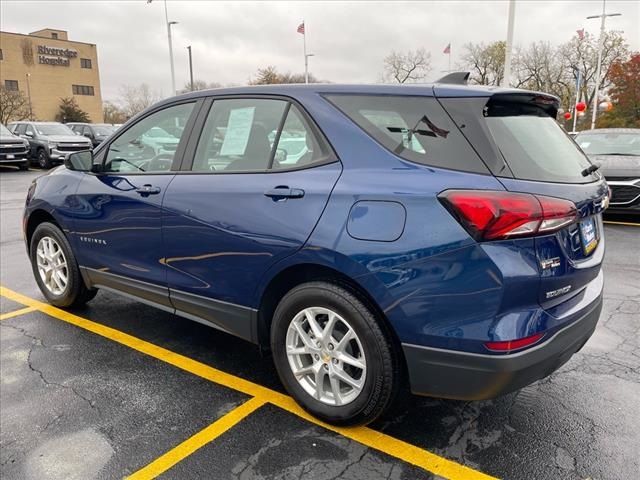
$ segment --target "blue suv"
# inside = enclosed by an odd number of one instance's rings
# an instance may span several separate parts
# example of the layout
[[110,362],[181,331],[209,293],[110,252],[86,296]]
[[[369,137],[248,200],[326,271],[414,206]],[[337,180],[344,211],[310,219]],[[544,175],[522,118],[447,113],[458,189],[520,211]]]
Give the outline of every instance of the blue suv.
[[[601,175],[555,121],[559,99],[540,92],[463,85],[461,76],[453,75],[440,84],[415,86],[295,85],[247,87],[194,92],[163,101],[135,117],[95,150],[71,154],[63,166],[36,180],[29,189],[24,216],[24,234],[35,277],[44,296],[54,305],[68,307],[86,303],[104,288],[232,334],[270,350],[283,385],[304,408],[325,421],[344,425],[368,423],[383,413],[406,381],[415,394],[466,400],[486,399],[516,390],[550,374],[581,348],[595,329],[602,305],[604,240],[601,214],[608,204],[608,187]],[[151,130],[162,130],[175,148],[156,149],[144,139]]]

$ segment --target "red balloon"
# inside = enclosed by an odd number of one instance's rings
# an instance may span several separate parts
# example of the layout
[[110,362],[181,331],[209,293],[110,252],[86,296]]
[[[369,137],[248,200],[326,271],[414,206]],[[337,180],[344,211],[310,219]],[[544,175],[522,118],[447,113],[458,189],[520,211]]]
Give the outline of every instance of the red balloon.
[[570,120],[571,118],[572,117],[570,112],[566,112],[564,115],[565,120]]
[[582,112],[582,111],[586,110],[587,107],[585,103],[583,102],[578,102],[575,107],[578,112]]

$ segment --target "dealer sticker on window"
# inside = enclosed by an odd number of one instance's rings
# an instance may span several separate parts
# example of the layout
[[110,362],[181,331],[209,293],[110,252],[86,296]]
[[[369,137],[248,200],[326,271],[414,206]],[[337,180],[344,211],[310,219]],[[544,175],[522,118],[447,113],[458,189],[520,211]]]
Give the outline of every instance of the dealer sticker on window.
[[585,255],[587,255],[594,250],[598,243],[598,239],[596,233],[596,228],[595,223],[593,218],[589,218],[580,222],[580,231],[583,249]]

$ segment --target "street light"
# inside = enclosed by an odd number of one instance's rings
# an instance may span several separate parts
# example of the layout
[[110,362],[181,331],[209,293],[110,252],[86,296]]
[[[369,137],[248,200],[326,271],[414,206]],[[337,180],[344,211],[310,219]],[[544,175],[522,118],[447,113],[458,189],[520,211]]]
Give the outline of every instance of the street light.
[[[170,60],[171,72],[172,90],[174,95],[177,94],[176,88],[175,77],[175,71],[173,55],[172,39],[171,32],[171,26],[179,23],[176,21],[170,21],[172,22],[167,21],[168,36],[168,40]],[[165,5],[166,7],[166,0]]]
[[601,72],[602,54],[604,43],[605,23],[606,17],[621,16],[620,13],[605,14],[606,0],[603,0],[603,9],[601,15],[596,15],[585,17],[589,19],[601,18],[601,24],[599,41],[598,52],[598,56],[596,78],[596,82],[592,110],[592,116],[591,129],[593,130],[595,127],[598,104],[599,89],[601,80]]
[[188,51],[189,62],[190,80],[190,91],[194,90],[193,72],[192,53],[192,46],[190,45],[186,47]]
[[[170,63],[171,73],[172,89],[174,96],[177,92],[176,90],[175,79],[175,72],[173,54],[172,40],[171,31],[171,26],[179,23],[174,21],[169,22],[168,15],[167,0],[164,0],[165,19],[167,27],[168,43],[169,49]],[[147,0],[147,4],[151,4],[153,0]]]
[[510,85],[512,55],[514,23],[515,15],[515,0],[509,0],[508,21],[507,37],[505,49],[505,60],[503,76],[502,86],[508,88]]
[[312,53],[307,54],[306,52],[305,54],[305,84],[308,84],[308,58],[314,56],[316,55]]

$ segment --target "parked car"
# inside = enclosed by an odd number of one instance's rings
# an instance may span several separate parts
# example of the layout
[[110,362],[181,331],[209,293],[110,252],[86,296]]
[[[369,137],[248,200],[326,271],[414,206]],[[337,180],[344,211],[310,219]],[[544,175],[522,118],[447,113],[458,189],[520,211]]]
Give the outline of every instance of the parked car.
[[[584,345],[595,329],[602,306],[604,241],[602,215],[608,200],[608,186],[589,160],[554,120],[560,100],[544,93],[461,84],[467,75],[456,74],[433,86],[280,85],[193,92],[163,101],[144,112],[93,151],[71,154],[63,169],[35,180],[29,189],[24,214],[25,237],[36,281],[48,302],[63,308],[90,301],[102,287],[238,336],[271,351],[280,379],[289,393],[310,413],[335,424],[362,424],[373,420],[388,408],[406,375],[415,394],[465,400],[487,399],[516,390],[552,373]],[[178,147],[168,154],[140,148],[140,138],[156,127],[175,132]],[[306,153],[290,164],[279,143],[293,134],[304,136]]]
[[631,215],[640,221],[640,129],[624,128],[611,128],[582,131],[575,139],[578,144],[594,163],[600,166],[600,170],[605,177],[612,191],[608,213],[623,214]]
[[98,146],[103,141],[109,137],[116,129],[116,128],[109,124],[77,123],[74,122],[65,124],[78,135],[82,135],[90,140],[94,148]]
[[29,143],[25,140],[12,134],[4,125],[0,124],[0,164],[5,165],[11,165],[18,166],[20,170],[27,170],[29,167],[29,161],[28,157],[29,149]]
[[44,169],[49,169],[54,165],[62,163],[70,153],[93,148],[91,142],[85,138],[81,138],[74,133],[71,129],[63,124],[56,122],[42,122],[23,121],[19,122],[10,122],[9,128],[13,134],[21,137],[27,140],[30,145],[30,156],[36,159],[39,166]]
[[143,144],[152,148],[156,155],[167,153],[173,155],[179,143],[179,138],[160,127],[153,127],[142,134],[139,140]]

